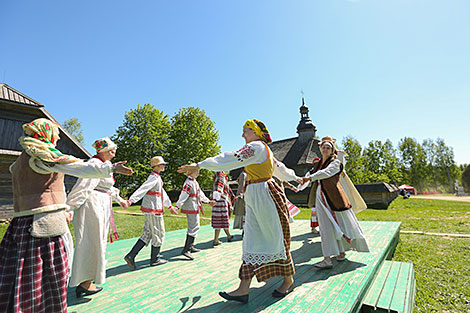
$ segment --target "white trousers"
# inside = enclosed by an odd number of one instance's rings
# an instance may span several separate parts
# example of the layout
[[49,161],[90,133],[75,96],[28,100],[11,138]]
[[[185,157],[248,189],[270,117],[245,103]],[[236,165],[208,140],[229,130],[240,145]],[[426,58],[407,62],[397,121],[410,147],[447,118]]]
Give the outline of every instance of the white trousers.
[[198,232],[200,228],[200,218],[199,214],[187,214],[187,224],[188,226],[187,233],[189,236],[196,237]]
[[163,243],[165,235],[164,219],[162,215],[156,215],[152,213],[145,213],[145,221],[142,233],[140,239],[145,242],[147,246],[151,240],[152,246],[156,247],[160,247]]

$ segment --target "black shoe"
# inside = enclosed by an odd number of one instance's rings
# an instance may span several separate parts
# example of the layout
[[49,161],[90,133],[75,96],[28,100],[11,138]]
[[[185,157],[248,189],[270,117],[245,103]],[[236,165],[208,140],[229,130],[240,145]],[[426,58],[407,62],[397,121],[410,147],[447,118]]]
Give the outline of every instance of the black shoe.
[[228,235],[227,240],[228,242],[232,242],[233,240],[233,235],[229,236]]
[[79,286],[76,287],[76,296],[77,298],[81,298],[82,296],[82,294],[87,295],[91,295],[99,292],[102,291],[103,288],[101,287],[96,287],[96,289],[92,290],[88,290],[84,288],[79,285]]
[[244,295],[240,296],[232,296],[228,294],[225,292],[219,292],[219,295],[223,298],[227,300],[237,301],[245,304],[248,303],[249,298],[249,294]]
[[276,289],[272,292],[272,296],[278,298],[282,298],[286,296],[293,291],[294,287],[294,282],[287,290],[285,293],[280,292]]
[[140,251],[146,244],[140,238],[135,244],[131,250],[124,258],[124,259],[130,267],[134,270],[136,269],[135,258],[136,256]]
[[160,258],[160,254],[159,254],[161,247],[156,247],[152,246],[151,249],[151,255],[150,262],[150,266],[155,266],[164,264],[168,262],[169,261]]

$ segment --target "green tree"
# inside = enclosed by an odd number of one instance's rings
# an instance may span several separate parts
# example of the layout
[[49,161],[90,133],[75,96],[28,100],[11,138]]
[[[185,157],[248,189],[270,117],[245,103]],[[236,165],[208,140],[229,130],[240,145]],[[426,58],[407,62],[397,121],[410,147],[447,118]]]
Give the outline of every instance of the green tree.
[[[116,186],[121,189],[124,193],[131,193],[143,183],[147,178],[151,170],[150,163],[151,158],[159,155],[167,159],[167,147],[169,139],[170,122],[168,116],[150,104],[141,105],[139,104],[137,108],[126,112],[123,123],[117,130],[111,139],[116,143],[118,147],[116,155],[116,160],[128,160],[127,165],[133,169],[135,173],[131,176],[119,175],[116,176]],[[161,176],[165,176],[165,171]]]
[[417,142],[414,138],[405,137],[399,141],[399,151],[400,157],[401,169],[403,176],[403,181],[408,184],[412,185],[420,191],[424,191],[426,176],[426,153],[422,145]]
[[368,181],[364,174],[364,167],[362,153],[362,148],[360,144],[356,139],[351,136],[347,136],[343,138],[342,142],[343,150],[347,153],[345,168],[346,171],[353,183],[364,183]]
[[[179,110],[171,119],[170,139],[168,147],[169,154],[168,157],[169,161],[168,170],[168,182],[176,189],[180,189],[187,177],[183,174],[176,172],[178,166],[194,162],[198,162],[210,157],[217,155],[220,151],[220,146],[218,145],[219,135],[212,120],[207,116],[203,110],[193,107],[187,107]],[[205,170],[201,170],[198,180],[201,188],[212,188],[212,178],[214,173]]]
[[401,181],[402,177],[398,164],[398,159],[396,156],[396,152],[391,141],[387,139],[383,144],[381,140],[370,141],[368,145],[364,150],[363,154],[364,164],[364,170],[365,174],[368,178],[368,182],[384,182],[396,184]]
[[466,193],[470,193],[470,165],[466,167],[462,173],[461,179],[462,185],[463,186]]
[[83,145],[84,143],[84,138],[82,132],[81,124],[78,120],[77,118],[72,118],[65,120],[62,125],[67,131],[67,132],[75,138],[79,143]]

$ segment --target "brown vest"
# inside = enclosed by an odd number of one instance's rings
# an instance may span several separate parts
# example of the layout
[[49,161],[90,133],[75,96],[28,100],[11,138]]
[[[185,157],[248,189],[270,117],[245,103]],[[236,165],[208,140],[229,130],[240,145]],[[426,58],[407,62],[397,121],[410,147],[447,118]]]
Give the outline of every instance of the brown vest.
[[[333,211],[344,211],[350,209],[352,206],[348,199],[346,194],[339,182],[340,175],[343,170],[343,166],[341,163],[340,172],[331,177],[319,181],[326,200]],[[325,169],[330,163],[337,158],[334,156],[329,158],[322,164],[321,160],[314,162],[314,166],[312,174],[319,170],[321,164],[321,169]],[[318,183],[312,183],[312,188],[310,191],[308,201],[309,207],[312,203],[312,197],[314,197]]]
[[39,174],[35,172],[30,168],[29,163],[30,156],[23,151],[16,161],[12,169],[12,176],[14,207],[15,212],[25,211],[51,205],[61,204],[65,204],[64,174],[60,173],[43,174]]

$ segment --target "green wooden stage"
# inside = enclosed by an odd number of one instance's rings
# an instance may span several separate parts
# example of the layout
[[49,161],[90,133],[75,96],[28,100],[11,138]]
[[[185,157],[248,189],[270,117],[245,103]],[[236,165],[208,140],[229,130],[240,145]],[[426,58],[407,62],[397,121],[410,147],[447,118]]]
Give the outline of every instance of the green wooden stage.
[[291,251],[296,268],[295,281],[296,287],[293,292],[283,299],[272,298],[271,293],[281,283],[281,278],[274,278],[266,282],[260,283],[253,279],[249,303],[244,305],[239,303],[226,301],[218,295],[218,291],[231,291],[239,285],[238,272],[241,261],[241,238],[240,233],[235,232],[235,240],[229,244],[224,236],[220,239],[225,243],[212,248],[213,229],[209,226],[202,226],[196,241],[196,247],[202,251],[194,254],[196,260],[190,261],[180,255],[186,234],[186,230],[167,232],[162,253],[164,258],[170,261],[166,264],[154,267],[149,267],[150,247],[145,247],[137,257],[138,270],[132,271],[123,260],[123,256],[131,249],[137,238],[117,241],[108,245],[107,281],[102,292],[94,295],[77,299],[73,288],[69,288],[68,303],[69,311],[84,312],[324,312],[360,312],[365,298],[370,288],[386,259],[391,257],[398,242],[400,222],[361,222],[371,250],[370,253],[347,252],[347,261],[339,263],[334,260],[334,268],[330,270],[316,270],[312,265],[322,259],[320,241],[320,236],[310,233],[310,220],[296,220],[291,226]]

